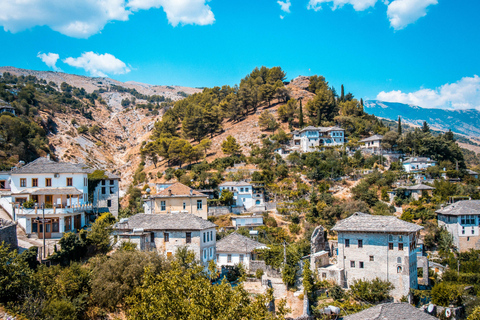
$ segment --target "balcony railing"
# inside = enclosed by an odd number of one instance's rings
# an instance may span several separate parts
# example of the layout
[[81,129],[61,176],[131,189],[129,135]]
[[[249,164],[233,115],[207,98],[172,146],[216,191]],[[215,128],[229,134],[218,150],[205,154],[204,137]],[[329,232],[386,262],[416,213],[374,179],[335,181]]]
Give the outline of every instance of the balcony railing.
[[42,214],[43,210],[45,210],[45,214],[70,214],[80,212],[90,211],[93,210],[93,206],[90,202],[86,204],[81,204],[69,206],[67,207],[54,205],[52,208],[47,208],[43,209],[38,206],[31,208],[26,208],[21,205],[15,205],[15,211],[16,215],[35,215]]

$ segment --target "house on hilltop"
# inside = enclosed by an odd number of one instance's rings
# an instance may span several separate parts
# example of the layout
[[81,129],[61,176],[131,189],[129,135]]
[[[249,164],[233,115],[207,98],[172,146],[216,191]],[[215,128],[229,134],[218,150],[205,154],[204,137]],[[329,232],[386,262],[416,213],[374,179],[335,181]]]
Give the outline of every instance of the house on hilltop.
[[216,254],[217,265],[219,268],[241,264],[248,270],[250,269],[250,262],[257,259],[256,258],[255,250],[267,248],[265,244],[259,242],[234,232],[217,242],[216,246],[217,256]]
[[227,181],[219,185],[220,194],[224,190],[228,190],[233,193],[233,197],[235,201],[235,206],[242,207],[247,210],[255,206],[262,206],[265,204],[265,200],[263,187],[259,187],[255,184],[242,181],[238,182],[234,181]]
[[416,244],[419,236],[419,232],[423,227],[399,219],[393,216],[378,216],[358,212],[337,223],[332,230],[337,232],[338,236],[337,263],[326,267],[318,268],[319,274],[322,279],[333,279],[340,285],[348,288],[357,280],[371,280],[378,277],[382,280],[391,282],[395,287],[392,291],[392,295],[397,302],[404,296],[408,296],[411,289],[418,289]]
[[207,203],[208,195],[204,194],[178,182],[177,182],[150,196],[144,200],[144,205],[145,213],[150,214],[188,213],[206,219],[208,210]]
[[480,230],[479,226],[480,222],[480,200],[463,200],[451,204],[436,211],[437,215],[438,226],[447,230],[453,237],[453,243],[460,252],[464,252],[470,249],[480,250]]
[[434,166],[438,163],[437,162],[427,157],[411,157],[403,161],[403,165],[404,169],[407,173],[416,173],[425,171],[428,167]]
[[151,251],[155,250],[167,257],[174,255],[178,249],[185,247],[194,252],[196,257],[203,265],[208,266],[208,261],[216,259],[216,225],[213,223],[198,216],[184,213],[167,213],[163,214],[137,214],[131,217],[123,219],[114,225],[114,234],[119,240],[116,246],[120,246],[124,242],[130,242],[136,244],[137,249],[144,251]]

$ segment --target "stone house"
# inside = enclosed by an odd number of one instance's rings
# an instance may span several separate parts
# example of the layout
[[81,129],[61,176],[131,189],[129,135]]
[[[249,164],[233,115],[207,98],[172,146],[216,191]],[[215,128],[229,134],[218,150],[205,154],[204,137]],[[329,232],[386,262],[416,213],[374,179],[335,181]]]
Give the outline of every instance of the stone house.
[[4,243],[9,246],[10,249],[17,249],[18,246],[17,235],[16,229],[17,225],[16,223],[12,221],[6,220],[0,218],[0,246],[3,242]]
[[423,194],[426,194],[432,197],[433,191],[436,188],[427,185],[421,184],[416,184],[418,185],[410,186],[399,186],[398,189],[403,189],[405,190],[405,194],[407,197],[410,196],[414,199],[417,200],[423,196]]
[[144,200],[144,205],[145,213],[150,214],[160,214],[189,213],[207,220],[208,207],[207,204],[208,195],[199,192],[183,184],[176,182]]
[[[419,232],[423,227],[399,219],[393,216],[378,216],[357,212],[348,218],[338,222],[332,230],[337,232],[338,238],[337,261],[336,266],[331,266],[324,268],[319,268],[319,275],[328,277],[328,273],[332,273],[336,279],[343,279],[343,283],[338,284],[344,287],[350,287],[356,279],[371,280],[377,277],[382,280],[391,282],[395,288],[390,292],[395,300],[399,300],[404,296],[408,296],[411,289],[418,289],[416,244],[419,236]],[[336,272],[341,274],[333,274]]]
[[144,251],[149,251],[154,250],[168,257],[174,255],[178,249],[185,247],[194,252],[196,257],[203,265],[207,266],[210,260],[215,260],[216,256],[216,225],[209,221],[197,216],[191,214],[179,213],[175,214],[169,213],[163,214],[138,214],[128,218],[122,219],[114,225],[114,236],[118,240],[116,245],[120,246],[122,242],[130,242],[135,243],[138,249]]
[[380,154],[382,148],[381,144],[383,139],[383,135],[374,135],[359,141],[359,143],[361,143],[360,149],[365,152],[375,154]]
[[108,172],[104,172],[107,178],[100,180],[95,189],[93,193],[93,202],[95,210],[101,213],[106,212],[110,212],[113,216],[118,217],[119,205],[119,187],[120,177],[114,174]]
[[470,249],[480,249],[480,231],[479,227],[480,221],[480,200],[463,200],[451,204],[436,211],[437,215],[438,226],[447,230],[453,237],[453,243],[461,253]]
[[267,248],[265,244],[259,242],[234,232],[218,241],[216,245],[216,253],[217,267],[219,268],[241,264],[248,270],[250,270],[250,262],[257,259],[256,258],[255,250]]
[[346,316],[341,319],[346,320],[382,320],[386,319],[393,320],[432,320],[439,319],[422,310],[418,309],[410,304],[405,302],[403,303],[385,303],[377,305],[354,314]]

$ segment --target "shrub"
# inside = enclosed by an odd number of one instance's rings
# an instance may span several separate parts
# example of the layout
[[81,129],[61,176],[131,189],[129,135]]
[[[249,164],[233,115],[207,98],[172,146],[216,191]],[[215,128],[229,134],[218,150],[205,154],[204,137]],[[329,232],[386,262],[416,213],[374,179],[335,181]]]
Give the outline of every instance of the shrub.
[[390,292],[394,287],[390,282],[376,278],[370,281],[360,280],[355,280],[353,285],[351,287],[350,291],[355,299],[369,302],[370,303],[378,303],[387,300],[391,299]]
[[264,273],[263,269],[257,269],[255,275],[257,279],[261,279]]

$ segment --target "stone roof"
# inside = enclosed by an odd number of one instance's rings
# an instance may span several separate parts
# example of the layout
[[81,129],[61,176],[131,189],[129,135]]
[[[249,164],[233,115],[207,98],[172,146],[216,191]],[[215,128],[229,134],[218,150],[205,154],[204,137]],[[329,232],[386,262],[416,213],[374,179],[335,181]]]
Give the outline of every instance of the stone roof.
[[114,229],[119,230],[125,230],[125,231],[142,228],[146,231],[151,230],[203,230],[216,227],[217,225],[192,214],[177,213],[179,214],[137,214],[131,217],[129,217],[127,223],[117,223],[114,225]]
[[311,131],[328,132],[331,131],[345,131],[345,129],[336,126],[330,127],[321,127],[307,126],[298,132]]
[[435,163],[437,162],[429,158],[425,157],[411,157],[403,161],[403,163],[426,163],[424,162],[431,163]]
[[436,211],[436,213],[446,215],[452,215],[456,216],[463,215],[480,215],[480,200],[462,200],[464,201],[459,201],[449,205],[444,208]]
[[371,136],[367,138],[361,140],[358,142],[370,142],[374,141],[383,140],[383,135],[374,135],[372,136]]
[[227,181],[223,183],[218,186],[251,186],[251,184],[244,181],[237,182],[235,181]]
[[57,173],[84,173],[89,174],[91,169],[87,168],[85,164],[78,164],[62,162],[56,162],[47,158],[41,157],[21,167],[12,170],[12,174],[26,174]]
[[263,221],[263,216],[261,215],[246,215],[242,216],[240,215],[238,216],[232,216],[231,219],[235,219],[250,218],[262,218]]
[[470,169],[467,169],[467,173],[470,175],[478,175],[478,172],[476,172]]
[[55,187],[39,188],[33,187],[35,188],[30,188],[24,189],[19,193],[21,194],[42,195],[81,195],[84,193],[78,189],[74,187]]
[[385,304],[380,304],[357,313],[344,317],[343,320],[413,320],[411,319],[420,320],[433,320],[438,318],[434,317],[423,311],[416,308],[408,303],[383,303]]
[[377,233],[384,232],[416,232],[424,228],[423,227],[399,219],[394,216],[373,215],[357,212],[347,218],[336,223],[336,224],[332,230],[339,232],[373,232]]
[[177,182],[170,186],[151,196],[153,198],[159,198],[180,197],[208,197],[207,195],[193,189],[181,183]]
[[421,184],[416,184],[418,185],[410,186],[402,186],[398,187],[398,189],[415,190],[435,190],[435,188],[427,185]]
[[258,248],[266,248],[266,245],[257,241],[251,239],[235,232],[234,232],[220,240],[216,244],[216,249],[217,253],[220,252],[247,252],[249,253]]

